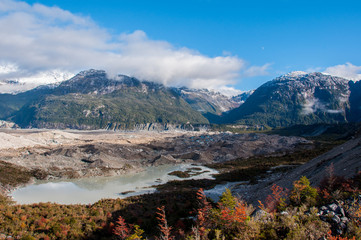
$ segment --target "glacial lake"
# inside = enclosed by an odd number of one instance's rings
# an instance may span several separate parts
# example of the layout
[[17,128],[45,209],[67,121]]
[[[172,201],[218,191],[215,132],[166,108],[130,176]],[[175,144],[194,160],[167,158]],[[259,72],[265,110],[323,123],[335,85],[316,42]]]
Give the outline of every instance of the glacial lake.
[[[172,180],[201,179],[213,179],[212,174],[216,174],[218,171],[202,166],[196,166],[189,164],[181,165],[166,165],[155,167],[148,167],[142,172],[112,177],[99,177],[54,181],[38,181],[33,184],[15,190],[10,194],[17,203],[22,204],[30,204],[44,202],[52,202],[62,204],[91,204],[105,198],[123,198],[143,194],[152,193],[157,190],[151,186],[162,184]],[[167,174],[174,171],[186,171],[190,170],[194,173],[202,173],[188,178],[181,178]]]

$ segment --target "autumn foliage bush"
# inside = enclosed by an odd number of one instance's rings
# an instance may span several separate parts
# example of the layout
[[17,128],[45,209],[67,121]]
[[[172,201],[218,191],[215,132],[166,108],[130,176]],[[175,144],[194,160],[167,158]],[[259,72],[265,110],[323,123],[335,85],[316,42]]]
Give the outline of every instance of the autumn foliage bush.
[[295,206],[299,206],[303,204],[305,205],[312,206],[316,205],[317,201],[318,194],[317,189],[310,186],[310,183],[307,177],[303,176],[298,180],[296,180],[293,184],[293,188],[290,195],[290,202]]
[[334,168],[332,163],[328,168],[327,172],[327,176],[321,181],[319,189],[319,194],[320,198],[319,201],[323,202],[327,202],[333,199],[344,199],[352,197],[356,197],[360,194],[361,184],[361,172],[360,172],[350,179],[346,179],[346,178],[342,176],[338,176],[334,174]]
[[285,189],[275,184],[273,184],[271,188],[272,194],[268,195],[265,201],[265,208],[266,208],[268,212],[275,212],[278,210],[284,210],[286,206],[286,199],[288,196],[288,192],[289,192],[287,188]]
[[158,226],[161,234],[159,235],[161,236],[156,239],[165,240],[170,240],[174,239],[174,238],[171,233],[172,227],[168,226],[168,222],[167,222],[165,210],[165,206],[162,206],[156,209],[158,210],[157,214],[157,219],[159,222]]
[[119,216],[115,226],[113,230],[114,235],[123,240],[123,239],[127,239],[130,235],[131,228],[130,230],[130,228],[123,218],[120,216]]

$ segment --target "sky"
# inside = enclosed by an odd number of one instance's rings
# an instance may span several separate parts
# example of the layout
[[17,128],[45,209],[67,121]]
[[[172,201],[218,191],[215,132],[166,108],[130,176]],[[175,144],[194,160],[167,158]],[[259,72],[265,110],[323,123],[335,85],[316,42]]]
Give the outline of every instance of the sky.
[[240,0],[152,0],[34,0],[19,1],[11,0],[0,0],[0,31],[3,35],[0,39],[0,79],[26,79],[23,81],[36,81],[43,78],[50,72],[59,79],[66,78],[82,70],[93,68],[106,70],[109,75],[123,74],[137,77],[141,79],[159,82],[169,86],[181,86],[230,90],[251,90],[280,75],[295,71],[318,71],[355,80],[361,79],[361,1],[279,0],[275,1],[267,0],[244,1]]

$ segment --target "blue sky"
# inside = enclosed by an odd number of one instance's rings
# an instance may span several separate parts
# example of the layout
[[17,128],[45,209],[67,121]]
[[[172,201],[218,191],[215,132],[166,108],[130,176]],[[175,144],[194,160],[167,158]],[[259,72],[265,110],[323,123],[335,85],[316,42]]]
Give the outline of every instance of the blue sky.
[[[285,73],[296,70],[307,71],[324,71],[343,76],[346,74],[359,77],[361,72],[361,1],[300,1],[296,0],[262,1],[192,0],[172,1],[122,0],[118,1],[78,0],[40,0],[34,1],[26,0],[27,4],[39,3],[47,7],[56,6],[78,17],[90,20],[96,27],[110,36],[110,42],[122,35],[131,36],[135,31],[139,30],[146,35],[146,42],[152,41],[166,43],[175,51],[185,48],[210,60],[220,57],[230,57],[239,63],[233,62],[234,68],[226,70],[228,81],[222,82],[219,86],[225,85],[244,90],[254,89],[266,81]],[[201,86],[208,86],[203,76],[192,80],[202,82]],[[177,84],[184,82],[188,75],[179,79]],[[216,82],[221,77],[217,76],[212,79]]]

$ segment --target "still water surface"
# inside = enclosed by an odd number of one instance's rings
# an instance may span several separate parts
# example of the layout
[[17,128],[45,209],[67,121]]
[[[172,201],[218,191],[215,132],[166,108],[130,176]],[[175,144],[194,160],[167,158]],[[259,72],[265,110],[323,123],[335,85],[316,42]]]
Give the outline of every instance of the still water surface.
[[[204,173],[185,179],[211,179],[213,174],[217,173],[217,171],[203,166],[193,166],[189,164],[172,166],[167,165],[155,167],[149,167],[143,172],[113,177],[100,177],[55,181],[40,181],[28,186],[13,191],[11,195],[16,202],[20,204],[29,204],[43,202],[53,202],[63,204],[90,204],[104,198],[123,198],[131,196],[155,192],[156,190],[151,186],[162,184],[172,180],[181,180],[179,177],[167,175],[173,171],[185,171],[193,168],[192,172],[204,172]],[[201,168],[201,170],[193,169],[195,168]]]

